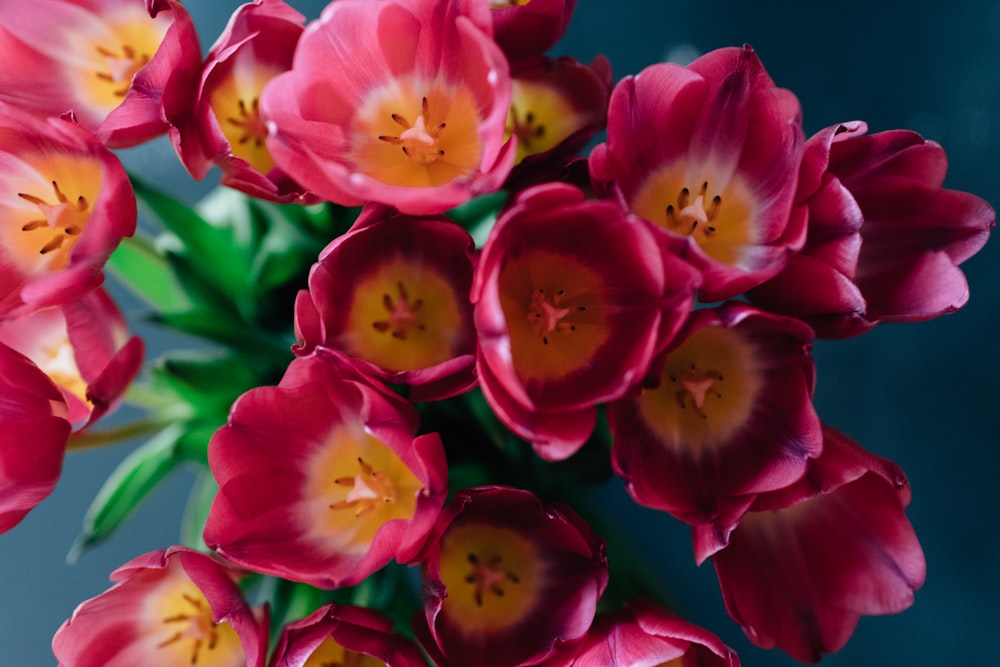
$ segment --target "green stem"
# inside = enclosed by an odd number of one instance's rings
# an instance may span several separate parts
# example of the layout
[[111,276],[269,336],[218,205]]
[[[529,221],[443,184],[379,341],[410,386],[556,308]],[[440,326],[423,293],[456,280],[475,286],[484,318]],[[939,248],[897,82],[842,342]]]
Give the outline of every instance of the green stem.
[[72,435],[67,444],[66,451],[82,451],[121,443],[159,431],[176,420],[172,418],[166,419],[161,417],[143,420],[94,432],[89,432]]

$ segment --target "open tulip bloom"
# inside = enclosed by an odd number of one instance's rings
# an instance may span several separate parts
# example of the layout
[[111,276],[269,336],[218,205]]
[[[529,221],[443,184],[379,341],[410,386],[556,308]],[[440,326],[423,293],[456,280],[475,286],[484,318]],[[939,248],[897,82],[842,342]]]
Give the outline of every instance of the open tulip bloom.
[[[863,616],[905,611],[926,579],[923,549],[905,512],[912,492],[901,469],[822,422],[812,398],[823,375],[811,356],[817,339],[859,336],[882,322],[919,322],[959,310],[971,296],[961,265],[985,245],[996,212],[976,195],[943,187],[947,160],[942,146],[908,130],[873,131],[861,120],[834,124],[806,139],[799,100],[775,82],[750,46],[715,49],[687,64],[658,63],[614,79],[606,56],[584,62],[547,53],[573,18],[576,0],[335,0],[310,22],[289,0],[254,0],[238,7],[203,59],[193,21],[179,0],[2,0],[0,9],[0,533],[19,525],[58,483],[65,453],[147,436],[116,468],[87,512],[74,554],[108,538],[165,476],[183,464],[200,470],[178,545],[137,557],[112,573],[113,587],[80,604],[52,639],[59,666],[438,667],[739,667],[735,644],[678,616],[678,601],[638,564],[630,512],[639,504],[688,524],[696,564],[711,560],[722,592],[715,601],[747,636],[746,650],[775,647],[806,663],[843,647]],[[200,204],[184,204],[126,173],[115,151],[166,133],[182,168],[194,179],[218,178],[220,187]],[[144,301],[144,319],[207,343],[196,351],[169,350],[150,361],[128,315],[102,286],[107,268]],[[611,479],[628,492],[612,503],[592,501],[591,485]],[[146,211],[163,229],[136,233],[137,210]],[[106,419],[123,403],[125,424]]]

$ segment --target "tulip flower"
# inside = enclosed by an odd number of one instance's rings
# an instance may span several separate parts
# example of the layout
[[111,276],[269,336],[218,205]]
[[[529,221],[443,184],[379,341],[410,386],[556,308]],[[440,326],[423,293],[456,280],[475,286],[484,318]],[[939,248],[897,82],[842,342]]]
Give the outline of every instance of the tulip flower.
[[43,309],[15,319],[0,321],[0,341],[26,355],[59,386],[68,407],[68,419],[78,429],[85,428],[118,405],[124,392],[141,368],[144,351],[142,340],[135,336],[129,337],[125,318],[105,290],[99,288],[77,300],[59,307]]
[[186,108],[196,87],[201,55],[194,25],[183,6],[174,0],[5,0],[0,7],[0,49],[5,65],[0,71],[0,99],[47,116],[72,114],[81,125],[97,135],[102,142],[113,148],[131,147],[168,131],[166,117],[172,108]]
[[632,212],[658,225],[670,246],[702,271],[704,280],[700,294],[702,301],[717,301],[736,296],[778,273],[789,255],[803,246],[806,229],[806,209],[792,206],[803,138],[798,100],[788,91],[776,87],[751,48],[725,48],[706,54],[686,67],[668,63],[657,64],[621,81],[613,91],[608,112],[608,140],[594,149],[589,158],[594,185],[610,196],[621,197]]
[[539,56],[519,63],[512,68],[513,88],[510,112],[507,123],[507,132],[517,138],[516,172],[527,170],[530,163],[537,169],[537,162],[543,158],[548,161],[573,155],[593,136],[605,128],[608,100],[612,83],[611,66],[605,57],[598,57],[588,66],[568,57],[555,59]]
[[321,347],[314,354],[294,360],[277,387],[260,387],[247,392],[234,404],[227,424],[218,430],[209,444],[209,462],[220,489],[211,508],[204,534],[205,542],[226,560],[251,570],[329,588],[356,584],[391,561],[410,562],[417,554],[445,499],[447,474],[443,448],[436,432],[415,437],[418,419],[414,408],[400,397],[362,375],[344,355]]
[[156,664],[165,667],[263,667],[266,659],[268,623],[266,612],[256,616],[242,597],[237,581],[241,573],[208,556],[183,547],[172,547],[166,550],[147,553],[118,568],[110,577],[115,586],[80,604],[53,637],[52,647],[61,667],[127,667]]
[[803,322],[765,312],[734,301],[718,308],[697,310],[656,364],[655,378],[636,397],[627,397],[608,406],[608,421],[615,439],[611,457],[615,472],[625,479],[628,492],[639,504],[663,510],[692,525],[711,524],[725,538],[757,493],[785,487],[802,477],[809,460],[821,453],[823,438],[819,421],[812,404],[814,366],[809,352],[814,334]]
[[948,163],[943,148],[913,132],[900,130],[864,135],[867,126],[858,122],[827,127],[809,139],[802,166],[797,199],[809,209],[807,244],[776,277],[750,292],[749,298],[765,307],[804,319],[816,329],[818,336],[839,338],[860,334],[881,322],[926,320],[961,308],[969,299],[969,288],[959,265],[982,248],[996,219],[995,211],[983,200],[969,193],[941,188]]
[[663,665],[674,667],[739,667],[737,654],[713,634],[680,618],[671,612],[646,600],[634,599],[623,610],[598,615],[586,637],[572,652],[572,656],[545,663],[544,667],[563,665],[574,667],[606,667],[610,665],[627,665],[631,667],[652,667]]
[[585,442],[595,423],[598,404],[621,397],[644,377],[659,341],[676,330],[689,312],[695,280],[685,263],[659,253],[652,227],[611,202],[586,200],[583,192],[569,185],[555,183],[527,189],[498,221],[484,247],[473,286],[474,317],[480,340],[478,372],[483,392],[499,418],[519,436],[532,442],[541,457],[555,461],[569,456]]
[[51,493],[60,475],[65,448],[71,431],[66,402],[60,391],[43,371],[22,354],[0,343],[0,421],[3,425],[3,436],[0,440],[0,532],[5,532],[21,521],[26,514]]
[[310,273],[308,294],[300,297],[296,306],[300,336],[299,353],[309,352],[317,345],[336,348],[355,359],[363,372],[386,383],[408,386],[411,400],[441,399],[464,391],[476,384],[474,373],[476,338],[468,296],[473,277],[474,243],[469,234],[446,217],[416,217],[403,215],[380,205],[368,205],[349,232],[335,239],[322,253]]
[[493,20],[494,38],[512,63],[541,54],[556,43],[564,34],[576,6],[576,0],[490,0]]
[[802,662],[816,662],[823,653],[838,651],[847,642],[862,615],[898,613],[910,606],[926,575],[924,555],[904,511],[910,499],[910,488],[899,466],[864,451],[858,444],[830,428],[824,428],[824,450],[801,481],[785,489],[759,496],[732,534],[728,546],[712,556],[727,610],[753,643],[764,648],[778,647]]
[[287,625],[283,630],[270,663],[272,667],[321,667],[332,665],[363,667],[378,665],[389,667],[426,667],[427,663],[416,644],[392,631],[392,621],[375,610],[347,605],[330,604],[320,608],[305,618]]
[[203,69],[193,115],[187,110],[174,120],[173,143],[185,167],[194,178],[202,180],[213,163],[223,171],[222,183],[256,197],[279,202],[307,203],[312,201],[297,184],[276,168],[266,144],[268,129],[260,113],[260,99],[264,86],[276,76],[290,69],[295,48],[303,29],[304,17],[282,0],[258,0],[240,7],[232,16],[225,30],[209,52]]
[[297,47],[291,71],[275,78],[264,91],[260,107],[270,130],[267,145],[279,168],[318,196],[346,206],[372,201],[389,204],[410,215],[435,214],[457,206],[476,194],[499,190],[513,163],[515,145],[505,140],[505,124],[510,102],[510,80],[507,61],[493,41],[488,4],[463,0],[444,2],[401,0],[373,3],[368,0],[339,0],[328,5],[319,19],[308,26]]
[[593,620],[596,604],[608,581],[604,544],[572,509],[559,504],[542,502],[530,492],[507,487],[490,486],[460,491],[441,515],[425,556],[425,611],[414,620],[417,636],[438,667],[465,665],[488,667],[535,665],[555,653],[564,644],[581,638]]
[[42,307],[58,305],[78,298],[102,283],[102,266],[121,239],[134,233],[136,218],[135,197],[124,169],[116,157],[88,132],[72,122],[55,118],[43,119],[0,102],[0,218],[4,223],[0,233],[0,318],[16,316]]

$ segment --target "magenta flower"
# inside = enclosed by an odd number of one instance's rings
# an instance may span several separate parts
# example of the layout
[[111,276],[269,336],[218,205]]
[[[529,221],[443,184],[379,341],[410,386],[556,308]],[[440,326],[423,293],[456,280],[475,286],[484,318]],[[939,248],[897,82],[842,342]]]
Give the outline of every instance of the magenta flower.
[[721,49],[702,56],[687,67],[667,63],[653,65],[619,83],[612,94],[608,116],[608,140],[591,151],[590,164],[596,187],[623,198],[632,212],[653,222],[662,229],[672,248],[703,271],[702,301],[716,301],[735,296],[779,272],[789,254],[801,248],[805,238],[805,208],[792,208],[803,137],[798,100],[787,90],[776,88],[754,52],[746,47]]
[[493,20],[494,38],[511,62],[519,61],[542,53],[552,46],[563,36],[571,18],[576,5],[576,0],[490,0]]
[[80,604],[53,637],[52,647],[61,667],[131,667],[138,665],[217,667],[263,667],[266,658],[268,623],[266,611],[256,616],[243,598],[237,583],[240,573],[210,557],[183,547],[172,547],[166,550],[147,553],[118,568],[109,578],[115,585],[103,593]]
[[505,141],[505,124],[510,102],[510,81],[507,61],[491,38],[491,21],[487,3],[460,1],[393,0],[375,3],[364,0],[340,0],[327,6],[320,19],[308,26],[296,51],[292,70],[269,83],[262,98],[262,111],[271,131],[267,143],[279,168],[320,197],[348,206],[372,201],[390,204],[411,215],[441,213],[480,193],[498,190],[508,174],[514,157],[514,143]]
[[321,347],[312,355],[294,360],[277,387],[260,387],[245,393],[233,406],[228,423],[217,431],[209,444],[209,463],[220,488],[210,512],[204,534],[205,542],[227,560],[248,569],[329,588],[356,584],[391,561],[410,562],[417,554],[445,499],[447,471],[443,448],[437,433],[415,436],[418,418],[412,406],[388,389],[366,379],[342,354]]
[[[733,301],[715,310],[697,310],[656,364],[655,383],[643,388],[640,394],[609,405],[608,419],[614,439],[612,462],[615,472],[625,479],[629,494],[640,504],[667,511],[684,522],[702,526],[706,536],[717,533],[720,546],[756,494],[784,487],[802,477],[809,459],[819,455],[824,437],[812,403],[815,370],[809,353],[814,335],[807,325],[796,320],[767,313]],[[698,562],[709,555],[699,550]]]
[[70,112],[82,126],[96,134],[103,143],[114,148],[133,146],[166,132],[169,108],[187,108],[196,85],[201,55],[193,23],[183,6],[174,0],[36,0],[7,0],[0,7],[0,49],[5,63],[0,73],[0,99],[51,117]]
[[299,298],[296,305],[301,352],[308,352],[318,345],[336,348],[354,358],[363,372],[388,384],[408,385],[411,400],[442,399],[473,387],[476,381],[474,373],[476,341],[469,295],[474,267],[474,242],[467,232],[446,217],[415,217],[403,215],[380,205],[366,206],[349,232],[337,238],[322,252],[309,277],[309,294]]
[[60,476],[64,452],[71,430],[66,403],[59,390],[46,375],[25,356],[0,342],[0,421],[3,425],[3,436],[0,440],[0,532],[5,532],[21,521],[26,514],[51,493]]
[[519,436],[532,442],[541,457],[552,460],[567,458],[583,444],[595,425],[598,404],[621,397],[645,375],[659,340],[669,337],[679,326],[691,307],[694,279],[687,265],[673,257],[660,255],[651,226],[621,209],[614,202],[586,200],[582,191],[568,185],[555,183],[526,190],[498,221],[484,247],[472,291],[476,327],[480,338],[478,372],[482,389],[498,417]]
[[680,618],[671,612],[646,600],[633,599],[626,608],[616,612],[598,615],[585,639],[572,653],[572,657],[546,663],[544,667],[563,665],[567,667],[605,667],[612,665],[635,667],[652,667],[663,665],[674,667],[739,667],[739,660],[735,652],[724,644],[713,634]]
[[0,216],[4,222],[0,235],[0,318],[15,316],[43,307],[61,304],[78,298],[102,283],[102,267],[121,239],[134,233],[136,218],[135,198],[125,171],[116,157],[88,132],[71,122],[54,118],[42,119],[26,112],[0,103]]
[[256,197],[279,202],[310,203],[310,199],[296,183],[276,168],[265,141],[269,131],[260,113],[260,97],[264,87],[271,79],[291,68],[293,53],[303,29],[304,17],[281,0],[258,0],[240,7],[232,16],[224,32],[210,50],[204,66],[193,114],[185,108],[180,117],[173,119],[175,126],[172,136],[176,150],[188,172],[201,181],[213,163],[223,171],[222,183]]
[[427,663],[416,644],[393,631],[392,621],[374,610],[356,606],[329,604],[317,610],[306,618],[288,625],[283,629],[270,664],[273,667],[322,667],[328,665],[364,667],[377,664],[389,667],[426,667]]
[[121,312],[103,288],[99,288],[63,306],[39,310],[15,319],[0,321],[0,341],[27,356],[58,386],[68,406],[68,420],[78,429],[85,428],[118,405],[127,387],[139,372],[143,361],[144,347],[142,340],[136,336],[129,337],[127,325]]
[[908,482],[899,467],[866,451],[834,429],[824,428],[824,450],[801,481],[783,490],[759,496],[731,536],[728,546],[714,555],[713,559],[727,609],[753,643],[764,648],[779,647],[800,661],[817,662],[823,653],[838,651],[849,639],[861,615],[898,613],[910,606],[925,577],[925,558],[904,510],[910,499]]
[[555,653],[563,644],[581,638],[593,620],[596,604],[608,581],[604,544],[572,509],[555,503],[544,503],[530,492],[507,487],[491,486],[460,491],[440,516],[425,559],[425,609],[414,620],[417,636],[438,667],[453,665],[476,665],[480,667],[535,665]]
[[754,302],[808,321],[822,337],[845,337],[863,333],[880,322],[926,320],[961,308],[969,298],[968,284],[958,265],[982,249],[995,222],[995,212],[985,201],[971,194],[941,188],[948,163],[943,148],[910,131],[898,130],[863,136],[866,126],[860,122],[826,128],[809,139],[800,174],[798,200],[809,208],[808,238],[802,252],[789,260],[782,273],[749,293]]

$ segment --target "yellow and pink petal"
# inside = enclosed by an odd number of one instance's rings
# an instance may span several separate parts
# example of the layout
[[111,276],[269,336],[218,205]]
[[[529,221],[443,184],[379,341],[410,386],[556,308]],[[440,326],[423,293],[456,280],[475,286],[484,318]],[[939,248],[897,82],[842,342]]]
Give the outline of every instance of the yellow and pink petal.
[[221,488],[208,517],[204,541],[229,561],[254,570],[327,588],[356,584],[391,561],[410,562],[419,550],[446,496],[446,463],[440,439],[435,433],[415,437],[418,415],[409,403],[361,374],[346,356],[322,347],[311,355],[294,360],[278,387],[260,387],[243,395],[235,404],[228,423],[217,431],[209,446],[209,464]]
[[640,504],[661,509],[693,525],[709,524],[725,536],[756,494],[784,487],[802,477],[809,459],[818,456],[822,448],[822,432],[812,402],[815,369],[809,352],[814,334],[804,323],[733,302],[714,310],[697,310],[669,348],[656,361],[654,379],[637,394],[608,406],[608,421],[615,439],[611,460],[616,473],[625,479],[629,494]]
[[261,104],[270,132],[267,144],[279,168],[316,194],[339,204],[356,205],[371,201],[393,205],[403,212],[420,215],[444,212],[478,194],[499,189],[510,170],[514,156],[514,144],[505,140],[505,126],[510,100],[510,78],[506,59],[492,40],[488,5],[469,1],[436,3],[396,0],[373,5],[365,0],[343,0],[329,5],[318,20],[307,26],[298,46],[291,71],[280,76],[267,86]]
[[42,309],[17,318],[0,321],[0,341],[26,355],[59,387],[69,408],[68,419],[78,431],[87,427],[119,404],[126,389],[138,373],[143,361],[144,347],[141,338],[128,335],[127,325],[121,312],[102,287],[60,307]]
[[431,655],[442,655],[445,664],[490,666],[538,664],[556,652],[563,643],[581,638],[593,620],[597,601],[607,584],[607,565],[603,542],[572,509],[557,503],[544,503],[530,492],[508,487],[492,486],[462,490],[442,513],[429,544],[425,561],[424,613],[414,620],[418,638]]
[[121,239],[134,233],[136,218],[135,197],[124,169],[118,159],[91,134],[74,123],[56,118],[43,119],[0,102],[0,128],[0,206],[0,317],[16,316],[43,307],[57,305],[76,299],[101,284],[103,265]]
[[283,203],[312,203],[313,199],[276,167],[266,143],[268,128],[261,114],[260,99],[264,88],[270,80],[291,68],[294,51],[303,30],[305,18],[282,0],[266,0],[241,6],[232,16],[225,30],[207,54],[193,114],[187,109],[171,120],[173,125],[171,133],[175,149],[189,173],[196,179],[202,179],[213,164],[222,170],[222,183],[256,197]]
[[335,348],[356,359],[364,372],[386,383],[408,386],[411,400],[435,400],[463,392],[476,384],[474,372],[476,338],[469,298],[475,255],[474,242],[467,232],[446,217],[418,217],[403,215],[381,205],[368,205],[349,232],[335,239],[321,254],[309,275],[309,293],[298,306],[299,353],[306,353],[319,345]]
[[137,145],[167,131],[167,107],[188,107],[197,84],[201,55],[193,23],[183,6],[175,0],[148,0],[144,3],[121,0],[74,1],[70,0],[13,0],[0,7],[0,52],[4,53],[5,66],[0,74],[0,98],[51,117],[71,112],[81,125],[97,135],[106,145],[117,148]]
[[115,585],[103,593],[80,604],[69,619],[59,628],[53,639],[53,651],[60,664],[78,667],[125,667],[148,664],[205,667],[263,667],[267,656],[268,619],[266,609],[255,613],[244,600],[237,582],[242,573],[208,556],[183,547],[172,547],[166,550],[147,553],[122,566],[110,576]]

